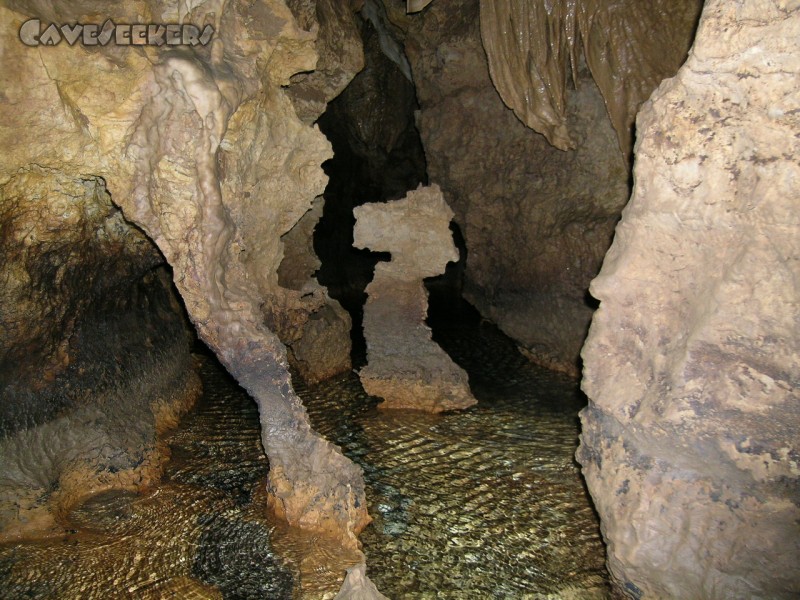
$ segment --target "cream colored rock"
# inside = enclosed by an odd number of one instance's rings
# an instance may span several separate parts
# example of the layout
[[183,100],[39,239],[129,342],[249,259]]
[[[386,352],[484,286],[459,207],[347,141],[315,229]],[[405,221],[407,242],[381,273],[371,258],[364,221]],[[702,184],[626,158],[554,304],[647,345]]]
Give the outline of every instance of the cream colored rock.
[[800,593],[800,406],[800,304],[800,117],[800,60],[796,42],[800,34],[800,6],[762,0],[737,2],[707,1],[690,57],[674,79],[664,82],[639,115],[634,192],[592,292],[601,302],[584,349],[584,388],[591,402],[582,414],[583,432],[578,455],[608,543],[608,564],[617,588],[636,598],[797,598]]
[[318,57],[315,69],[311,72],[295,74],[292,78],[288,91],[300,120],[310,124],[315,122],[326,109],[328,102],[337,97],[364,66],[364,58],[356,13],[361,8],[364,0],[286,0],[302,29],[316,33],[315,47]]
[[300,122],[284,89],[294,74],[312,70],[316,62],[315,35],[300,29],[288,7],[280,0],[253,2],[219,0],[167,10],[144,3],[131,3],[118,10],[119,22],[212,22],[217,33],[209,46],[190,49],[106,46],[90,51],[79,45],[31,48],[21,44],[17,36],[20,24],[31,16],[52,20],[93,22],[96,18],[54,3],[15,3],[15,11],[0,7],[4,55],[3,101],[6,106],[0,128],[0,141],[4,148],[0,170],[0,185],[21,167],[35,164],[55,168],[76,179],[90,175],[104,178],[115,203],[154,240],[174,271],[175,283],[200,336],[260,405],[263,444],[270,460],[269,490],[273,509],[291,523],[338,538],[344,545],[357,546],[355,535],[368,521],[361,470],[310,429],[305,410],[290,385],[285,348],[265,324],[264,308],[283,296],[276,273],[283,257],[281,237],[307,212],[327,181],[319,165],[330,156],[330,146],[318,130]]
[[370,394],[384,398],[383,408],[403,408],[438,412],[469,407],[477,402],[469,390],[467,374],[431,339],[431,330],[425,323],[427,312],[427,293],[422,279],[443,273],[447,263],[459,259],[449,226],[453,214],[445,202],[440,189],[436,185],[409,192],[404,199],[383,203],[365,204],[354,209],[356,220],[353,245],[359,248],[392,253],[391,261],[377,263],[374,280],[367,287],[368,300],[364,308],[364,333],[367,344],[368,363],[359,373],[364,389]]

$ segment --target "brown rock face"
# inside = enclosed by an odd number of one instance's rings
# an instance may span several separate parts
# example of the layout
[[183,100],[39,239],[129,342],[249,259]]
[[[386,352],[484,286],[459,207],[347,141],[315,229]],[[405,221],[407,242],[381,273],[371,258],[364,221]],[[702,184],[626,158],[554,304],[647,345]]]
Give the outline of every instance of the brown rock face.
[[567,153],[552,147],[543,136],[529,129],[506,107],[492,84],[480,34],[479,7],[477,0],[458,0],[454,2],[433,2],[423,13],[406,18],[406,48],[413,70],[421,110],[417,122],[426,152],[430,180],[440,184],[465,239],[467,250],[464,295],[479,311],[521,344],[537,362],[578,375],[577,359],[593,310],[584,302],[588,283],[598,270],[619,213],[628,196],[627,169],[621,155],[601,97],[587,71],[581,71],[578,91],[568,96],[568,113],[577,149]]
[[311,208],[290,231],[283,236],[284,256],[277,272],[281,295],[268,304],[266,319],[271,329],[276,332],[287,346],[289,362],[307,382],[315,383],[351,369],[351,347],[350,332],[352,325],[351,318],[339,303],[329,297],[326,289],[317,282],[314,276],[321,264],[313,250],[313,232],[322,214],[324,199],[318,196]]
[[[411,63],[421,111],[417,123],[427,153],[429,178],[441,186],[465,239],[467,250],[464,295],[485,316],[498,324],[534,362],[578,376],[579,354],[594,308],[587,304],[587,290],[610,243],[615,223],[629,195],[629,164],[620,150],[630,140],[630,98],[644,99],[664,75],[664,64],[670,63],[669,75],[676,71],[692,36],[689,16],[699,3],[695,0],[673,3],[662,11],[671,18],[659,19],[657,36],[645,25],[658,11],[640,23],[642,8],[625,8],[632,2],[480,2],[476,0],[433,2],[422,14],[407,16],[395,8],[390,16],[406,32],[405,47]],[[552,146],[545,137],[522,124],[526,114],[551,124],[574,150],[564,152]],[[623,106],[624,135],[616,136],[607,107]],[[577,27],[582,23],[594,35],[581,39]],[[527,107],[515,103],[511,97],[534,102]],[[519,117],[502,102],[501,95],[517,110]],[[649,68],[633,77],[641,61]],[[621,70],[601,69],[604,60]],[[672,40],[662,45],[662,36]],[[578,89],[568,85],[572,78]]]
[[565,150],[575,147],[568,129],[566,96],[569,70],[576,74],[581,46],[591,73],[603,96],[622,151],[627,158],[631,150],[634,118],[641,104],[664,78],[672,75],[685,58],[702,4],[702,0],[658,0],[646,2],[639,0],[588,0],[551,2],[544,0],[481,0],[481,31],[493,81],[504,101],[526,125],[546,136],[552,145]]
[[693,51],[678,75],[661,86],[639,115],[634,192],[592,292],[600,301],[583,354],[585,367],[583,385],[591,404],[582,414],[583,434],[578,456],[602,522],[610,570],[619,588],[634,598],[796,598],[800,593],[800,397],[797,390],[800,377],[800,216],[800,99],[798,95],[800,8],[797,3],[748,0],[738,3],[710,0],[705,6]]
[[19,43],[19,25],[30,16],[67,23],[96,21],[94,16],[49,3],[15,3],[16,12],[1,8],[4,56],[3,101],[14,108],[4,114],[0,137],[3,147],[2,182],[19,168],[34,164],[55,168],[77,181],[90,175],[104,178],[116,205],[153,239],[173,269],[176,285],[200,336],[260,405],[262,440],[271,464],[269,485],[272,507],[291,523],[337,537],[346,545],[356,546],[354,534],[368,522],[361,470],[311,430],[304,408],[290,385],[285,348],[265,324],[274,303],[286,297],[277,280],[283,254],[282,236],[293,228],[324,188],[325,177],[319,165],[330,156],[330,147],[319,131],[300,122],[285,89],[294,74],[314,69],[314,35],[300,29],[286,4],[277,0],[208,2],[188,11],[141,3],[119,7],[118,22],[163,22],[212,23],[217,34],[208,46],[174,48],[104,46],[89,50],[78,45],[30,48]]
[[0,478],[0,539],[58,531],[60,516],[87,493],[110,488],[139,488],[158,478],[164,459],[156,434],[173,424],[199,394],[199,382],[190,359],[188,327],[170,288],[163,260],[152,242],[124,220],[98,177],[73,178],[58,170],[33,165],[15,172],[0,187]]
[[477,403],[468,388],[468,377],[431,338],[431,330],[425,324],[427,313],[427,294],[422,279],[443,273],[447,263],[459,259],[449,227],[453,214],[446,204],[438,185],[427,188],[421,187],[395,202],[365,204],[355,209],[354,247],[392,253],[392,261],[377,263],[374,280],[367,288],[368,299],[364,309],[364,333],[367,344],[368,363],[358,374],[367,393],[386,399],[380,407],[414,409],[435,412],[465,408]]
[[314,71],[293,75],[288,92],[299,118],[310,125],[326,110],[328,102],[337,97],[364,66],[364,56],[355,12],[361,8],[364,0],[287,0],[287,4],[295,16],[301,29],[317,33],[315,47],[318,56]]

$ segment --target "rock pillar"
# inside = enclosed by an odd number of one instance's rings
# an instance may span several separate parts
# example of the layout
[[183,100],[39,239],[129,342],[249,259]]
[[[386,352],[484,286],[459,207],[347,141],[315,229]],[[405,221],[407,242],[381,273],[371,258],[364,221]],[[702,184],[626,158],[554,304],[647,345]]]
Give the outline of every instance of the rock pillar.
[[386,400],[381,406],[385,408],[419,409],[434,412],[465,408],[476,403],[468,387],[468,377],[431,338],[431,330],[425,323],[427,312],[427,293],[422,279],[443,273],[448,262],[458,260],[458,255],[449,226],[453,214],[447,205],[439,188],[435,185],[409,192],[405,198],[393,202],[365,204],[353,210],[356,218],[354,246],[375,251],[392,253],[392,261],[378,263],[373,280],[367,288],[368,299],[364,309],[364,333],[367,343],[368,365],[361,370],[360,377],[365,391]]
[[355,535],[368,521],[361,470],[311,429],[304,407],[291,387],[285,347],[265,323],[280,316],[284,293],[277,280],[283,256],[282,236],[292,229],[325,188],[326,178],[320,166],[332,153],[320,131],[300,121],[285,90],[294,74],[314,70],[316,32],[302,30],[282,0],[215,0],[199,4],[123,3],[115,7],[114,20],[119,23],[181,23],[212,27],[214,34],[207,45],[84,45],[26,46],[19,40],[19,27],[34,16],[46,27],[49,23],[96,23],[96,13],[46,0],[0,7],[3,56],[2,106],[12,106],[0,121],[0,186],[20,169],[38,165],[75,180],[101,179],[126,219],[148,234],[172,267],[175,283],[198,334],[260,406],[263,444],[270,461],[269,496],[274,510],[293,524],[332,536],[355,548]]

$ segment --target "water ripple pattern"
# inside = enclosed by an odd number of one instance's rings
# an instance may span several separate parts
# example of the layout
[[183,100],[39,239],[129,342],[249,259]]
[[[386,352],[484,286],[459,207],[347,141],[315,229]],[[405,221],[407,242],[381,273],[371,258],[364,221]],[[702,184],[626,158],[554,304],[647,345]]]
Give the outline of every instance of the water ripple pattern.
[[[607,597],[607,576],[598,525],[573,457],[578,435],[577,412],[584,402],[574,383],[531,366],[500,331],[450,306],[434,325],[435,338],[468,373],[478,405],[464,412],[439,415],[377,410],[377,400],[365,394],[355,373],[349,373],[315,386],[306,386],[295,377],[295,386],[306,404],[315,427],[364,468],[373,523],[362,534],[370,578],[392,599],[586,599]],[[290,528],[266,515],[265,482],[268,466],[261,447],[256,403],[206,359],[203,363],[204,397],[167,440],[173,454],[162,484],[144,493],[108,492],[91,497],[68,516],[71,532],[61,538],[0,545],[0,598],[93,599],[333,599],[346,567],[358,560],[322,539]]]
[[441,415],[376,410],[376,400],[365,395],[353,373],[312,387],[298,386],[315,427],[364,467],[373,522],[361,536],[368,559],[369,575],[382,592],[392,598],[446,598],[461,599],[516,598],[607,598],[608,581],[599,526],[573,456],[579,439],[577,413],[584,403],[575,382],[533,366],[517,351],[512,342],[493,326],[451,312],[434,326],[435,338],[470,375],[470,384],[480,404],[464,412]]

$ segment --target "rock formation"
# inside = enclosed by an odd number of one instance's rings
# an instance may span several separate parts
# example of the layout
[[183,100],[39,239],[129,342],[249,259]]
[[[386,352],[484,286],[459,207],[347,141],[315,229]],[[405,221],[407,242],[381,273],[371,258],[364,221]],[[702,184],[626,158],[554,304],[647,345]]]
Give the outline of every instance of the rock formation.
[[294,74],[315,68],[315,34],[299,28],[290,10],[279,0],[252,2],[219,0],[198,5],[165,5],[133,2],[115,7],[118,23],[189,23],[212,26],[215,34],[208,46],[167,46],[24,46],[17,36],[22,23],[33,16],[47,23],[95,22],[96,16],[59,3],[14,3],[14,10],[1,7],[4,60],[3,118],[0,140],[4,149],[0,180],[5,183],[16,171],[38,165],[74,182],[102,177],[115,204],[154,241],[173,269],[175,284],[200,337],[258,402],[262,421],[262,440],[270,462],[269,489],[272,508],[291,523],[335,537],[352,548],[357,544],[355,535],[368,521],[361,472],[333,446],[312,432],[303,406],[290,385],[285,347],[264,322],[278,319],[287,293],[278,283],[278,270],[283,258],[282,236],[292,229],[322,191],[326,179],[319,165],[330,156],[330,147],[319,131],[300,122],[285,89]]
[[706,3],[692,52],[676,78],[664,82],[639,114],[634,191],[599,276],[592,282],[592,294],[601,301],[584,350],[584,387],[591,404],[582,412],[583,434],[578,456],[600,517],[608,549],[608,564],[617,588],[634,598],[797,598],[800,593],[800,420],[798,386],[800,379],[800,165],[800,98],[798,94],[800,7],[797,2],[752,0],[734,3],[710,0]]
[[469,389],[467,376],[431,338],[431,330],[425,323],[427,312],[427,294],[422,279],[443,273],[447,263],[459,259],[449,227],[453,214],[445,202],[440,189],[435,185],[428,188],[420,187],[401,200],[363,205],[355,209],[356,223],[354,234],[354,246],[392,254],[391,261],[377,263],[374,280],[367,287],[368,298],[364,311],[364,333],[367,343],[368,364],[358,373],[366,393],[384,398],[382,407],[415,409],[436,412],[465,408],[476,403]]
[[[670,38],[666,47],[656,43],[633,49],[631,39],[623,35],[633,27],[640,11],[619,14],[624,3],[613,3],[613,14],[585,12],[584,18],[598,25],[601,35],[583,41],[585,62],[580,57],[577,33],[544,35],[539,29],[518,30],[522,22],[516,22],[513,37],[532,50],[543,39],[571,44],[571,51],[555,45],[541,50],[551,57],[571,62],[572,78],[567,64],[549,65],[564,75],[546,81],[547,90],[563,89],[574,78],[577,89],[567,89],[562,108],[573,151],[565,152],[552,147],[545,137],[525,126],[503,102],[494,86],[482,40],[479,0],[451,0],[431,3],[421,14],[406,15],[392,3],[387,3],[391,18],[405,33],[405,49],[412,67],[420,108],[417,124],[425,147],[430,180],[438,182],[465,238],[467,250],[464,295],[485,317],[497,323],[536,362],[578,376],[578,356],[594,309],[587,301],[588,283],[597,274],[620,212],[629,195],[629,166],[620,149],[620,139],[629,140],[629,131],[618,138],[609,118],[607,83],[613,81],[614,94],[637,90],[635,96],[643,100],[659,81],[648,75],[643,82],[629,76],[630,64],[607,80],[598,78],[596,64],[602,53],[588,42],[607,43],[613,56],[622,51],[627,58],[661,65],[668,58],[674,74],[691,41],[692,27],[685,16],[698,9],[698,0],[670,3],[669,18],[660,21],[655,39]],[[511,49],[487,43],[493,61],[521,67],[531,62],[508,54]],[[502,78],[509,85],[522,86],[531,76],[517,69]],[[551,5],[554,14],[576,3],[512,2],[508,6]],[[485,26],[483,39],[498,39]],[[495,81],[502,90],[504,86],[495,67]]]
[[290,231],[283,235],[284,255],[277,272],[279,285],[282,293],[279,300],[277,295],[273,296],[266,322],[276,332],[287,347],[289,362],[307,382],[315,383],[351,369],[351,347],[350,332],[352,325],[350,316],[339,303],[329,297],[327,289],[317,282],[315,275],[321,264],[313,249],[313,233],[323,211],[324,199],[318,196],[311,208]]
[[359,32],[359,20],[355,14],[363,4],[364,0],[287,0],[287,4],[292,11],[300,27],[307,31],[316,32],[315,48],[318,58],[313,71],[298,73],[292,76],[288,92],[297,113],[301,120],[309,124],[314,123],[326,109],[328,103],[339,95],[364,66],[364,57]]
[[201,389],[190,358],[188,325],[170,287],[163,260],[152,242],[127,222],[113,204],[102,180],[92,176],[73,178],[56,169],[32,165],[10,174],[0,186],[0,439],[0,540],[25,534],[57,532],[61,515],[88,492],[113,488],[137,489],[157,480],[165,458],[157,436],[190,406]]

